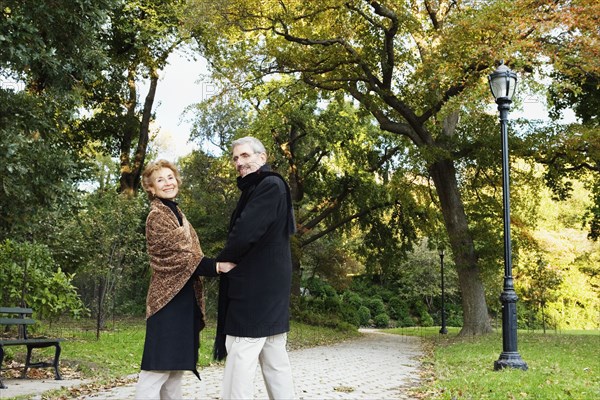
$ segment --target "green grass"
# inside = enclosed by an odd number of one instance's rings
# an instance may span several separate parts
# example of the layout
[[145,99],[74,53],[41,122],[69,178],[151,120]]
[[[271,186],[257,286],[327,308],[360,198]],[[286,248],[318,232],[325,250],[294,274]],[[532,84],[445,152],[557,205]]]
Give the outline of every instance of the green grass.
[[459,328],[449,328],[448,335],[439,335],[439,328],[415,328],[388,330],[393,333],[423,337],[429,351],[424,363],[430,366],[428,382],[418,391],[427,399],[568,399],[583,400],[600,399],[600,333],[596,331],[562,331],[558,333],[518,332],[518,347],[519,353],[528,366],[528,371],[509,369],[495,371],[493,367],[502,350],[502,338],[500,332],[482,336],[461,338],[457,336]]

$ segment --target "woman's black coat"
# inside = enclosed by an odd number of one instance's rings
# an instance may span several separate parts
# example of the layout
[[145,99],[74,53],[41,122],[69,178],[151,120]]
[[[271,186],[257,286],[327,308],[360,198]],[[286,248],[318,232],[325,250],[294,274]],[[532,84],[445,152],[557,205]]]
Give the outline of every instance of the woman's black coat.
[[[190,370],[199,378],[197,370],[199,343],[199,335],[205,324],[202,313],[198,305],[192,282],[199,276],[217,276],[214,259],[203,257],[191,278],[175,296],[172,300],[157,312],[146,320],[146,333],[141,366],[141,370]],[[174,202],[167,200],[161,201],[172,210],[159,209],[163,213],[174,213],[170,217],[177,217],[181,226],[182,220]]]

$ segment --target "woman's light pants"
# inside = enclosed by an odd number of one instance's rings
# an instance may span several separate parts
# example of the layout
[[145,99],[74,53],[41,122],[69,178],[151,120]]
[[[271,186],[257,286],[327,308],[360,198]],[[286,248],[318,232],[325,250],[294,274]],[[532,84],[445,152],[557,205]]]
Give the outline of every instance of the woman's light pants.
[[182,379],[184,371],[177,370],[171,371],[155,371],[141,370],[136,388],[136,392],[135,399],[142,400],[150,399],[163,400],[182,400]]
[[222,398],[226,400],[242,399],[247,400],[254,398],[254,380],[256,372],[257,363],[260,363],[269,399],[282,400],[294,400],[294,388],[290,363],[286,347],[287,334],[284,333],[268,337],[260,338],[254,338],[227,336],[226,340],[227,356],[223,381]]

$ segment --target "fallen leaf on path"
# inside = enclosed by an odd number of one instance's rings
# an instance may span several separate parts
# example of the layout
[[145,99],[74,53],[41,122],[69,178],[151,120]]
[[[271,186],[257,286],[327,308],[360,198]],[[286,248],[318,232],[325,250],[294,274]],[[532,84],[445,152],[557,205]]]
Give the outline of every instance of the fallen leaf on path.
[[335,391],[347,393],[350,393],[354,391],[356,389],[352,388],[354,387],[344,386],[333,387],[334,391]]

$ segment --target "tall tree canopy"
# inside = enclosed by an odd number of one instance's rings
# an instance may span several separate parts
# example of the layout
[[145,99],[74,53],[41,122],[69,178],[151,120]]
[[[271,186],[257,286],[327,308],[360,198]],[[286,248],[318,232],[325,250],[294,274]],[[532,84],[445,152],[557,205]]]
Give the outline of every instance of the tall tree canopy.
[[381,129],[396,135],[397,142],[412,148],[421,161],[422,171],[435,187],[458,274],[462,296],[464,319],[462,334],[480,334],[491,330],[475,245],[461,191],[460,167],[463,158],[479,146],[487,145],[492,131],[471,131],[469,137],[458,134],[462,121],[483,111],[490,102],[486,80],[496,61],[502,59],[519,72],[537,71],[544,63],[544,46],[563,22],[558,17],[566,10],[583,16],[592,3],[586,1],[400,1],[326,0],[317,2],[291,1],[226,0],[212,3],[190,0],[189,26],[196,34],[206,56],[217,73],[251,86],[269,75],[288,74],[299,78],[317,90],[338,91],[350,96],[375,117]]
[[[118,157],[120,165],[120,192],[132,195],[140,188],[140,177],[144,164],[151,133],[150,128],[153,117],[153,108],[161,71],[167,64],[167,59],[184,40],[179,30],[183,0],[129,0],[120,2],[111,11],[109,15],[110,22],[102,36],[109,61],[103,75],[90,89],[86,94],[86,108],[94,111],[93,115],[79,126],[81,130],[104,142],[107,153],[114,157]],[[140,88],[142,82],[147,82],[147,91],[145,95]]]
[[591,193],[592,201],[583,221],[588,228],[590,238],[596,240],[600,237],[600,62],[600,28],[600,3],[592,0],[579,0],[570,3],[563,13],[557,16],[561,33],[546,38],[544,45],[551,59],[553,67],[552,74],[553,79],[548,96],[551,107],[551,116],[556,119],[560,117],[560,112],[571,107],[580,122],[571,124],[552,133],[558,144],[540,149],[540,161],[548,165],[547,181],[558,199],[563,199],[572,193],[571,178],[583,176]]
[[34,239],[48,228],[43,213],[66,204],[77,180],[82,177],[83,166],[78,158],[78,149],[66,134],[76,117],[82,89],[98,77],[105,63],[100,43],[100,34],[113,0],[102,0],[91,2],[87,0],[54,1],[50,8],[46,2],[26,0],[8,0],[3,2],[0,11],[0,123],[0,239],[5,237]]
[[[212,142],[229,154],[228,147],[233,139],[249,132],[261,138],[268,148],[269,162],[289,179],[298,227],[294,240],[294,277],[300,279],[301,271],[300,260],[307,247],[327,235],[348,233],[357,221],[362,225],[363,239],[368,245],[357,252],[367,259],[368,273],[387,275],[393,260],[398,260],[403,251],[407,250],[416,237],[417,225],[427,206],[417,205],[414,187],[408,180],[414,180],[414,175],[400,173],[411,168],[408,155],[401,156],[390,134],[380,131],[369,114],[342,96],[325,97],[303,84],[292,79],[283,79],[265,83],[239,97],[233,97],[233,91],[229,90],[227,95],[213,97],[199,106],[194,138]],[[294,279],[295,294],[300,294],[299,279]],[[269,100],[260,101],[266,92]],[[386,266],[384,260],[391,260]]]

